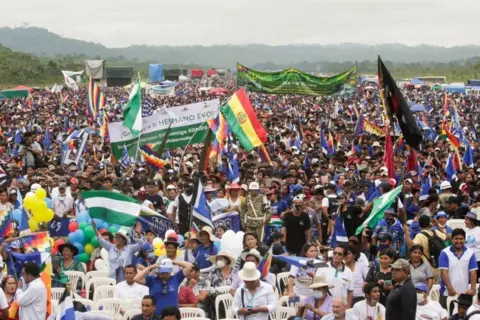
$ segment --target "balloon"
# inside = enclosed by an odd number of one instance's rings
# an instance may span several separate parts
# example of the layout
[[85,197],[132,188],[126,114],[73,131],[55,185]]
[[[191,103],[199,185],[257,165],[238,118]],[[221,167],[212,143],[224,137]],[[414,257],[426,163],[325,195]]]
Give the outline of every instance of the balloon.
[[47,208],[51,209],[53,208],[53,204],[51,199],[49,198],[45,198],[44,200],[47,205]]
[[108,229],[106,228],[101,228],[103,229],[99,229],[99,233],[102,234],[105,232],[108,232]]
[[100,220],[102,222],[99,224],[97,224],[97,229],[102,230],[100,229],[104,229],[108,231],[109,225],[108,223]]
[[102,259],[96,259],[94,265],[96,270],[101,271],[107,268],[107,266],[106,262]]
[[78,227],[79,229],[84,231],[87,226],[88,226],[87,222],[83,222],[85,221],[81,222],[78,224]]
[[35,194],[36,198],[40,201],[43,201],[46,197],[46,190],[43,188],[39,188],[35,190]]
[[92,237],[90,242],[93,246],[94,248],[98,248],[99,246],[99,242],[97,238],[96,237]]
[[24,205],[26,209],[31,210],[33,208],[33,204],[37,202],[38,201],[35,195],[35,194],[28,192],[24,199]]
[[23,211],[20,209],[16,209],[12,211],[12,219],[17,221],[18,222],[22,221],[23,219]]
[[171,233],[175,234],[176,236],[176,232],[174,230],[170,229],[166,231],[165,234],[165,239],[167,239]]
[[87,221],[89,217],[88,213],[85,211],[81,212],[79,212],[76,216],[76,218],[77,222],[81,223],[82,222],[87,222]]
[[83,247],[82,243],[78,242],[73,243],[73,245],[78,249],[79,253],[80,254],[84,252],[84,245]]
[[84,229],[84,233],[86,240],[87,238],[87,241],[94,237],[95,236],[95,232],[93,227],[92,226],[88,226]]
[[32,232],[34,232],[38,230],[38,225],[37,221],[33,220],[35,219],[30,219],[28,222],[29,227]]
[[43,217],[44,217],[43,223],[44,222],[50,222],[54,217],[54,211],[51,209],[47,209]]
[[166,254],[166,251],[164,247],[163,249],[159,247],[155,248],[154,251],[155,256],[157,256],[158,257]]
[[185,240],[183,235],[178,235],[178,240],[177,240],[180,246],[181,247],[182,247]]
[[226,240],[231,239],[232,239],[232,241],[235,236],[235,232],[231,230],[227,230],[222,236],[222,240],[224,239]]
[[78,229],[79,225],[78,222],[74,221],[73,221],[69,223],[68,228],[70,232],[74,232]]
[[214,245],[218,250],[219,252],[221,249],[221,241],[217,240],[215,242],[214,240]]
[[89,262],[90,258],[87,253],[82,253],[78,255],[77,258],[78,261],[85,263]]
[[61,245],[66,243],[65,242],[63,239],[58,239],[54,242],[54,246],[52,247],[57,248],[59,248],[57,247]]
[[102,248],[100,254],[101,252],[101,256],[103,260],[108,261],[108,251],[106,249]]
[[55,255],[59,254],[58,253],[58,248],[56,247],[54,247],[50,250],[52,250],[52,254]]
[[175,239],[178,243],[178,235],[175,233],[171,233],[164,239],[167,240],[168,238]]
[[113,234],[116,234],[114,233],[118,232],[118,228],[115,226],[110,226],[108,230],[110,232]]
[[76,236],[77,235],[73,232],[69,234],[68,233],[67,240],[68,238],[68,242],[73,243],[77,241]]
[[160,239],[162,238],[157,237],[153,239],[152,244],[154,245],[158,243],[162,243],[164,242]]
[[87,243],[84,247],[84,252],[86,253],[90,256],[91,254],[94,250],[95,249],[93,245],[89,243]]
[[[85,236],[83,231],[79,229],[78,228],[75,232],[77,241],[78,242],[81,244],[85,243],[84,242],[85,240]],[[82,246],[83,249],[83,244]]]

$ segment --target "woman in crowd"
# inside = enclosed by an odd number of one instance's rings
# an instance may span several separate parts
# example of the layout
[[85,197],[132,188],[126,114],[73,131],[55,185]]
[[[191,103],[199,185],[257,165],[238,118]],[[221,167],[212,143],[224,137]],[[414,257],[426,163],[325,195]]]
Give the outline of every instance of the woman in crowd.
[[[473,212],[468,212],[465,217],[465,229],[466,235],[465,242],[465,246],[470,249],[474,251],[476,260],[477,262],[477,266],[480,266],[480,228],[478,225],[478,221],[477,214]],[[478,269],[477,272],[480,276],[480,272]]]
[[211,287],[215,289],[222,286],[231,286],[234,276],[233,268],[232,267],[235,261],[235,259],[229,255],[227,251],[220,251],[215,257],[215,263],[216,269],[211,273],[210,277]]
[[305,297],[302,303],[303,307],[298,308],[297,315],[302,317],[302,319],[313,320],[321,319],[324,316],[332,312],[332,298],[330,294],[328,289],[334,287],[327,283],[325,278],[322,276],[316,276],[313,281],[314,282],[307,287],[311,290],[311,295]]
[[197,234],[201,244],[196,248],[194,253],[195,261],[196,265],[200,268],[201,273],[210,273],[214,268],[208,257],[214,256],[218,254],[218,248],[214,244],[214,237],[212,233],[212,229],[209,227],[205,227]]
[[[159,265],[161,261],[166,258],[170,259],[172,261],[184,261],[184,258],[182,252],[178,250],[179,245],[175,238],[167,238],[167,241],[164,242],[166,254],[164,255],[159,256],[156,262]],[[181,270],[181,269],[178,265],[174,265],[173,269],[173,273],[175,273]]]
[[229,205],[228,210],[231,211],[235,211],[239,213],[239,214],[243,214],[247,210],[245,198],[244,197],[240,195],[240,190],[243,188],[236,183],[232,183],[227,189],[228,193],[227,200],[228,198]]
[[[248,232],[244,234],[243,239],[243,246],[244,250],[241,252],[244,253],[248,252],[252,249],[254,249],[258,250],[263,257],[268,250],[268,247],[264,246],[262,242],[261,244],[256,233],[252,233]],[[237,259],[237,260],[234,267],[235,271],[240,270],[243,266],[244,261],[241,258],[241,254]]]
[[364,299],[363,286],[367,276],[369,269],[366,265],[358,261],[360,255],[358,251],[355,247],[349,246],[346,256],[344,258],[345,265],[352,271],[352,279],[354,288],[353,293],[353,304]]
[[393,263],[394,251],[389,248],[380,251],[379,256],[378,263],[371,267],[367,275],[366,282],[374,282],[379,284],[381,289],[380,303],[385,306],[388,295],[393,288],[392,275],[392,269],[390,265]]
[[[290,269],[290,273],[288,281],[288,293],[290,297],[303,296],[312,296],[312,289],[308,287],[314,279],[317,268],[311,267],[304,267],[300,268],[292,265]],[[305,244],[302,249],[301,253],[301,257],[306,257],[310,259],[318,259],[318,251],[316,246],[311,244]]]
[[9,275],[2,279],[1,289],[2,288],[4,292],[7,299],[8,306],[10,307],[10,305],[14,302],[17,291],[18,283],[14,276]]
[[78,255],[79,251],[77,247],[69,243],[59,245],[58,249],[62,256],[54,256],[52,261],[55,269],[54,277],[52,280],[53,287],[64,287],[65,283],[61,281],[65,278],[64,271],[80,271],[84,273],[86,272],[81,262],[74,259],[74,256]]
[[214,233],[216,238],[219,239],[221,239],[223,235],[227,230],[227,228],[226,227],[222,225],[218,225],[215,229]]
[[425,263],[424,259],[424,253],[423,246],[418,244],[414,244],[409,250],[410,274],[411,279],[415,286],[421,283],[425,284],[430,292],[433,284],[433,273],[431,265],[429,263]]

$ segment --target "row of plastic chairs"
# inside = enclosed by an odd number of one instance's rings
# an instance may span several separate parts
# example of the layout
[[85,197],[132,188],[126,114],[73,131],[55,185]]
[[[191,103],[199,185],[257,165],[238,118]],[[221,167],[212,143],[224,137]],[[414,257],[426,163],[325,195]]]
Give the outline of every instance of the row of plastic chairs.
[[91,279],[100,278],[104,278],[108,277],[108,271],[92,271],[85,273],[84,273],[80,271],[64,271],[65,275],[67,276],[69,281],[72,285],[73,286],[71,287],[76,289],[79,281],[81,280],[81,288],[83,289],[87,289],[86,286]]

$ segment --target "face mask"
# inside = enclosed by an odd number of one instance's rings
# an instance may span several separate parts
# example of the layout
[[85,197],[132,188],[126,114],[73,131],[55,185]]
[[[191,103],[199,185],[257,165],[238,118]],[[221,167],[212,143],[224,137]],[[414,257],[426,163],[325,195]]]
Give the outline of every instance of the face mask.
[[424,294],[422,293],[417,293],[417,303],[423,303],[424,301]]
[[226,261],[220,260],[216,262],[216,266],[220,269],[223,269],[221,268],[225,267],[226,263],[224,262]]
[[300,211],[302,209],[302,205],[295,205],[294,208],[295,206],[295,210]]
[[155,254],[154,252],[150,252],[149,254],[148,252],[147,258],[148,260],[152,260],[155,259]]
[[314,298],[318,299],[322,299],[324,296],[324,292],[322,291],[313,291],[312,295],[313,295]]

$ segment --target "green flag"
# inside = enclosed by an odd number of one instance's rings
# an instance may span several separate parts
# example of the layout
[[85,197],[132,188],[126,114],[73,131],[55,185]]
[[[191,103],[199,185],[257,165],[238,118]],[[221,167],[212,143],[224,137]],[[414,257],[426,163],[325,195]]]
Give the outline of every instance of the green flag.
[[142,106],[141,89],[140,84],[138,78],[136,83],[131,92],[129,98],[128,104],[123,113],[124,118],[123,125],[128,128],[129,128],[133,135],[138,136],[142,129],[142,109],[141,104]]
[[380,221],[384,216],[384,213],[386,209],[390,207],[402,190],[403,186],[404,185],[400,185],[400,186],[394,189],[378,198],[373,201],[373,207],[370,214],[364,222],[356,230],[355,234],[360,234],[365,227],[373,229],[379,220]]

